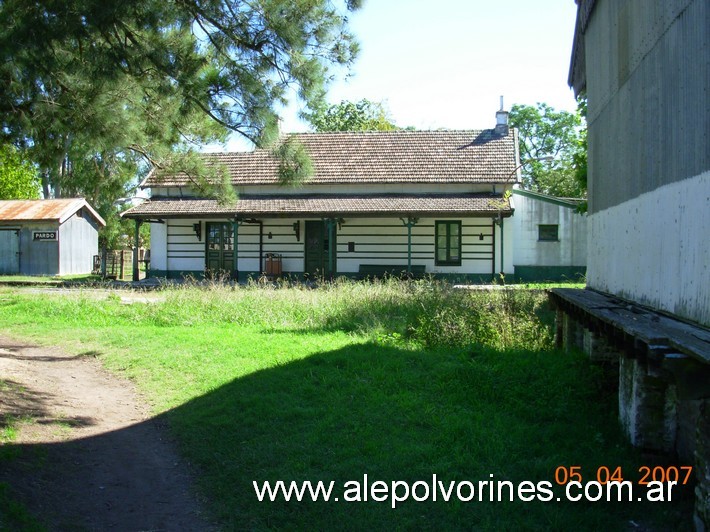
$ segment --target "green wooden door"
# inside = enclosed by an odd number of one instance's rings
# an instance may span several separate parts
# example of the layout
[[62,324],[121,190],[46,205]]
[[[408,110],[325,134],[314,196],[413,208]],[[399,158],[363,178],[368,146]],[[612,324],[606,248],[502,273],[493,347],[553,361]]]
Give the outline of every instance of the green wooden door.
[[335,227],[330,231],[328,229],[328,224],[322,220],[305,222],[305,263],[304,272],[312,276],[322,275],[331,276],[337,268],[335,253],[333,256],[331,270],[330,250],[330,232],[334,239],[333,246],[335,246]]
[[235,271],[234,238],[232,224],[228,222],[210,222],[206,224],[206,268],[209,274],[227,274],[231,275]]

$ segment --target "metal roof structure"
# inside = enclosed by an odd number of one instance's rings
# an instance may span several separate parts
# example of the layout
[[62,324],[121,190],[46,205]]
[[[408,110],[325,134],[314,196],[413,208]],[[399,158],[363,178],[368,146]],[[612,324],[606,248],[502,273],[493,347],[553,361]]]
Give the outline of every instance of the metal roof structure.
[[69,198],[65,199],[29,200],[0,200],[0,222],[35,221],[55,221],[61,224],[81,209],[85,208],[97,221],[102,226],[106,226],[105,221],[84,198]]

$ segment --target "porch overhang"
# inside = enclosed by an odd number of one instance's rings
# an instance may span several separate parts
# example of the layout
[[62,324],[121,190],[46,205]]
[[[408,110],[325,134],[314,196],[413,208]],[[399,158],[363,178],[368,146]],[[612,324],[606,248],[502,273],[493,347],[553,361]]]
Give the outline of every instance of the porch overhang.
[[284,218],[301,218],[316,217],[320,218],[361,217],[457,217],[510,217],[513,212],[508,198],[492,194],[459,194],[453,195],[342,195],[334,196],[316,195],[242,196],[234,204],[220,204],[217,200],[199,199],[154,198],[130,209],[121,215],[126,218],[137,219],[198,218],[205,219]]

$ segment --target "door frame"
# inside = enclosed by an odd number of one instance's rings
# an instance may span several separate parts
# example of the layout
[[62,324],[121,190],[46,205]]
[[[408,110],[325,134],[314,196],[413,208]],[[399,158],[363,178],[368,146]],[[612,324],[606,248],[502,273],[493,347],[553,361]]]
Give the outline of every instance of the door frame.
[[[304,239],[304,275],[315,275],[316,272],[308,272],[309,254],[309,250],[308,241],[314,227],[320,225],[320,237],[321,258],[319,272],[326,277],[334,277],[337,271],[337,222],[333,219],[322,219],[320,220],[305,220]],[[330,271],[330,254],[332,248],[333,254],[333,271]],[[332,236],[333,243],[330,242],[330,236]]]
[[[232,278],[237,270],[237,245],[234,224],[229,221],[207,221],[205,224],[205,275],[212,275],[226,272]],[[210,228],[215,226],[220,227],[219,233],[220,243],[220,250],[210,250]],[[219,261],[220,267],[216,270],[209,267],[210,261],[210,253],[219,253]],[[231,250],[225,250],[224,245],[225,235],[231,236]],[[231,255],[232,269],[225,268],[225,255]]]

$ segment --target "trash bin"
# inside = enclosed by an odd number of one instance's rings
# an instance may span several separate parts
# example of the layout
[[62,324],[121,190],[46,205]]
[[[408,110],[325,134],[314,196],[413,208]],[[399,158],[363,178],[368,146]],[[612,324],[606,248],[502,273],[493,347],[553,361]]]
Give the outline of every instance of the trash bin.
[[273,253],[266,253],[266,272],[267,277],[274,278],[281,276],[282,272],[282,258],[281,254]]

